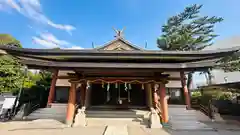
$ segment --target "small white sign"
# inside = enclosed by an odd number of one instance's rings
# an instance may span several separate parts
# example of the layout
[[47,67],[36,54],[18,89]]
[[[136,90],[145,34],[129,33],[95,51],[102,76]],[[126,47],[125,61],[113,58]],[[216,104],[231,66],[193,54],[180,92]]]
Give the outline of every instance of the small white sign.
[[13,107],[16,97],[8,97],[7,99],[6,97],[3,103],[2,109],[11,109]]

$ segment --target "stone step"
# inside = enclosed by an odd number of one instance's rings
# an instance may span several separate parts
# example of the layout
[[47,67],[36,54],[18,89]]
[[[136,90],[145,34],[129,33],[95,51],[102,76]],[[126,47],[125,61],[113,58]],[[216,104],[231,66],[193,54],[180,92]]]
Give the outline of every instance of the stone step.
[[[147,133],[144,129],[147,129],[145,128],[134,126],[129,126],[127,127],[128,129],[128,135],[151,135]],[[160,130],[162,129],[157,129]]]
[[86,114],[86,117],[91,118],[134,118],[143,117],[143,116],[129,115],[123,115],[109,114],[96,114],[94,115],[90,114]]
[[116,125],[131,125],[140,126],[141,124],[142,122],[143,124],[143,120],[139,119],[127,118],[86,118],[86,125],[89,126],[101,126]]
[[137,114],[137,112],[135,111],[127,111],[129,110],[123,111],[125,110],[121,111],[115,110],[109,111],[105,110],[107,111],[103,110],[101,111],[95,110],[86,110],[86,113],[97,114],[95,113],[99,114],[97,113],[106,114],[114,114],[112,113],[117,114]]
[[61,108],[42,108],[38,109],[27,116],[26,119],[32,120],[37,119],[51,119],[60,120],[64,120],[66,116],[66,110],[67,109],[63,108],[59,107]]
[[65,113],[59,114],[43,113],[33,113],[27,116],[54,116],[52,117],[59,116],[65,116],[66,114]]
[[50,114],[48,115],[41,115],[43,114],[39,115],[40,114],[36,115],[38,114],[33,114],[26,117],[27,120],[44,119],[49,119],[60,120],[64,120],[66,116],[64,115],[54,115],[54,116]]
[[120,126],[112,125],[111,126],[107,126],[106,131],[105,129],[104,135],[128,135],[128,133],[127,126],[125,125]]
[[53,103],[52,105],[51,103],[51,108],[67,108],[67,104],[61,104]]
[[141,112],[129,111],[106,111],[88,110],[84,113],[86,113],[86,117],[97,118],[133,118],[142,117],[144,116],[146,112],[145,113],[143,112],[139,113]]
[[202,123],[198,120],[198,116],[199,116],[198,112],[194,110],[187,110],[184,108],[180,106],[180,107],[175,106],[171,108],[169,108],[169,118],[170,116],[169,122],[172,129],[183,129],[183,130],[187,129],[191,130],[189,129],[211,129],[210,127],[203,123]]
[[180,117],[178,118],[174,118],[170,117],[169,120],[172,121],[198,121],[198,119],[196,118],[185,119]]
[[44,109],[40,109],[42,110],[37,110],[32,113],[45,113],[49,114],[47,113],[56,114],[60,114],[68,112],[65,110],[58,110],[50,109],[46,110]]

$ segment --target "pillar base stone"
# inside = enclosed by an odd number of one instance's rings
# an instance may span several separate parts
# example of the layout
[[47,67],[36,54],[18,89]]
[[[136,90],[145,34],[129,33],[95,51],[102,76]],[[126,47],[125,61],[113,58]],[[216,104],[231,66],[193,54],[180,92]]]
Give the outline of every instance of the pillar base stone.
[[160,118],[156,111],[154,110],[156,109],[151,109],[150,120],[150,128],[162,128],[162,126],[160,122]]
[[86,126],[86,120],[85,107],[84,108],[78,109],[78,113],[76,114],[75,119],[73,125],[73,127],[80,126]]
[[66,120],[65,123],[67,127],[71,127],[72,125],[72,121],[70,120]]
[[52,104],[47,104],[46,108],[51,108]]

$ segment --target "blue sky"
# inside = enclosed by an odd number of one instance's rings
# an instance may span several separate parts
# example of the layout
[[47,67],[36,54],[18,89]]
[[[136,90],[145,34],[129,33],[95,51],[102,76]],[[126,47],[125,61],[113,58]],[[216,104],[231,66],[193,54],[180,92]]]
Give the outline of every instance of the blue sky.
[[0,0],[0,33],[7,33],[12,35],[19,40],[20,40],[24,47],[33,48],[50,48],[54,47],[71,48],[91,48],[92,41],[96,46],[101,45],[113,39],[114,33],[112,27],[119,29],[126,27],[125,33],[125,38],[136,45],[143,47],[146,41],[148,42],[148,49],[156,49],[156,39],[161,33],[161,26],[166,22],[167,18],[180,12],[188,5],[196,3],[205,5],[203,6],[201,14],[206,15],[214,15],[223,17],[225,19],[222,23],[217,25],[215,29],[220,36],[218,39],[222,39],[234,36],[238,36],[240,33],[240,7],[239,9],[240,1],[238,0],[158,0],[151,0],[151,2],[146,0],[64,0]]

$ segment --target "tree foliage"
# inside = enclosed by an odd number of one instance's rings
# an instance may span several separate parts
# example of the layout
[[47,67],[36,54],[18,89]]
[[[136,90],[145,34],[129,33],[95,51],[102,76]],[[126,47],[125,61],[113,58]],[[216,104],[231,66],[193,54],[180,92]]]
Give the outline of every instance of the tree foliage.
[[219,65],[216,67],[222,69],[226,72],[240,71],[240,65],[239,52],[238,52],[236,53],[235,53],[232,55],[227,56],[222,59],[219,61]]
[[[18,60],[18,59],[13,57],[9,55],[1,55],[0,58],[0,92],[10,92],[15,93],[23,87],[25,91],[23,91],[24,95],[29,95],[27,96],[23,96],[20,100],[27,101],[34,99],[41,100],[41,101],[47,97],[38,98],[45,94],[46,95],[48,89],[49,89],[51,81],[51,73],[46,71],[40,71],[36,73],[30,72],[32,71],[27,71],[27,75],[24,70],[24,65],[21,64]],[[22,47],[22,46],[19,41],[10,35],[6,34],[0,34],[0,45],[4,45],[14,47]]]
[[23,74],[22,66],[17,60],[10,56],[6,55],[2,56],[0,56],[0,85],[0,92],[12,92],[16,91],[22,86],[23,78]]
[[10,35],[8,34],[0,34],[0,45],[5,45],[17,47],[22,47],[21,43],[19,42],[21,41],[19,41]]
[[215,24],[220,22],[223,21],[223,18],[214,16],[211,17],[207,16],[201,16],[200,14],[200,10],[203,6],[195,4],[190,6],[186,7],[184,11],[174,16],[170,17],[165,25],[163,25],[162,30],[163,33],[158,40],[158,47],[163,50],[177,50],[182,51],[197,50],[201,50],[208,46],[212,45],[212,41],[215,37],[219,36],[218,35],[214,33],[214,28]]
[[[23,65],[20,64],[17,59],[9,55],[4,55],[0,56],[0,92],[4,91],[11,92],[9,91],[13,92],[19,90],[19,89],[22,85],[23,80],[24,76],[23,73],[24,73],[22,69],[23,69]],[[21,46],[20,42],[10,35],[6,34],[0,34],[0,45],[5,45],[17,47],[21,47]]]
[[[218,35],[214,33],[214,25],[224,20],[222,19],[224,18],[213,16],[202,16],[200,15],[200,11],[203,5],[199,5],[195,4],[194,5],[188,6],[184,9],[184,11],[176,15],[171,17],[168,19],[166,24],[162,26],[162,33],[163,33],[157,40],[158,47],[163,50],[185,51],[196,51],[204,49],[204,48],[213,44],[213,39],[217,37]],[[188,73],[188,86],[189,88],[192,81],[192,73]]]

